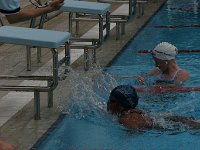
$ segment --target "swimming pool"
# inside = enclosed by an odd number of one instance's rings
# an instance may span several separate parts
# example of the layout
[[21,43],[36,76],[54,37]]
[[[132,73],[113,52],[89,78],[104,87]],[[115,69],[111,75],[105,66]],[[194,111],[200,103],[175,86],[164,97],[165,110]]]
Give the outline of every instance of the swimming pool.
[[[193,116],[200,119],[200,109],[199,92],[176,93],[156,94],[152,94],[147,92],[138,94],[140,95],[139,107],[143,109],[150,114],[158,119],[156,120],[165,127],[167,131],[150,130],[144,131],[135,131],[126,129],[118,123],[117,119],[106,112],[106,102],[110,90],[118,84],[131,84],[135,86],[142,86],[137,84],[136,80],[133,76],[146,72],[152,68],[154,64],[150,55],[137,53],[139,50],[148,49],[153,49],[155,45],[163,41],[169,42],[177,46],[178,49],[199,49],[200,45],[199,40],[200,32],[198,27],[181,27],[178,25],[187,25],[198,24],[200,21],[200,14],[198,9],[200,1],[196,0],[168,0],[164,7],[159,11],[145,27],[125,48],[123,52],[113,61],[112,65],[107,68],[105,72],[97,68],[93,70],[95,78],[85,77],[80,77],[79,74],[72,70],[69,76],[71,83],[73,94],[70,101],[66,102],[65,99],[60,99],[61,103],[60,110],[68,115],[62,115],[51,132],[48,132],[34,147],[39,150],[134,150],[152,150],[156,149],[163,150],[169,149],[190,150],[192,149],[197,150],[200,148],[200,130],[189,130],[184,125],[179,129],[175,129],[169,124],[163,122],[162,117],[169,114],[177,114],[185,116]],[[189,70],[190,74],[190,80],[183,85],[195,87],[200,86],[199,69],[199,53],[179,53],[177,57],[177,61],[181,68]],[[177,26],[177,28],[158,28],[155,26]],[[191,9],[174,9],[176,8],[193,8]],[[117,76],[114,80],[111,76]],[[124,75],[131,77],[124,78]],[[83,85],[80,90],[80,85]]]

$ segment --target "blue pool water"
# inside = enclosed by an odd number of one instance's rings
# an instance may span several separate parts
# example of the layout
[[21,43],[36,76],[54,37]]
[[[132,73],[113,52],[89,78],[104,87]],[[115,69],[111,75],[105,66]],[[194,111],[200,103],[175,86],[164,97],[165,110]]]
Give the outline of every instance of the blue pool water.
[[[200,34],[200,28],[196,27],[178,28],[155,28],[156,25],[168,26],[200,24],[200,11],[198,8],[200,4],[200,0],[168,0],[166,4],[162,8],[136,37],[130,41],[123,51],[104,72],[96,67],[93,71],[95,78],[86,77],[82,77],[73,70],[70,72],[69,79],[71,82],[72,95],[71,100],[66,101],[62,96],[60,99],[60,104],[59,108],[63,113],[58,122],[52,128],[51,132],[49,132],[34,146],[39,150],[153,150],[157,149],[162,150],[200,150],[200,130],[189,130],[186,126],[182,125],[179,129],[174,129],[172,125],[163,121],[163,116],[176,114],[184,116],[193,116],[200,119],[200,96],[199,92],[176,93],[152,94],[147,92],[139,93],[140,100],[138,107],[143,109],[148,113],[156,118],[157,122],[165,128],[165,131],[152,130],[142,131],[138,131],[129,130],[120,125],[115,117],[110,115],[106,111],[106,103],[110,90],[118,84],[130,84],[134,86],[142,86],[137,84],[136,80],[133,76],[149,71],[154,66],[154,62],[149,54],[141,54],[136,52],[145,49],[153,49],[159,43],[163,41],[169,42],[177,46],[178,49],[200,49],[200,44],[199,40]],[[181,68],[187,69],[190,74],[190,80],[183,85],[195,87],[200,86],[200,82],[199,73],[200,75],[199,63],[200,53],[179,53],[177,57],[177,61]],[[194,8],[191,10],[187,10],[169,9],[172,8]],[[126,78],[122,76],[131,76]],[[151,78],[148,83],[151,84]],[[144,87],[149,85],[141,85]],[[113,75],[117,78],[112,78]]]

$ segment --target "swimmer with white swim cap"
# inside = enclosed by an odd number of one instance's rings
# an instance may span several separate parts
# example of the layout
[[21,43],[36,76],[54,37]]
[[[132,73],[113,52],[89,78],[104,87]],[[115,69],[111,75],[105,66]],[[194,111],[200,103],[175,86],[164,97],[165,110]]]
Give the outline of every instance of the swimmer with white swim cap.
[[155,68],[145,75],[141,75],[138,77],[139,83],[145,84],[145,77],[150,76],[157,76],[158,78],[158,80],[156,82],[156,84],[160,84],[169,86],[180,85],[189,79],[189,73],[185,70],[180,68],[176,62],[175,58],[178,53],[178,49],[173,45],[167,42],[160,42],[152,51],[152,55],[155,62]]
[[152,53],[153,57],[154,57],[161,60],[170,60],[175,59],[176,56],[178,52],[178,49],[173,45],[167,42],[162,42],[158,44],[152,51]]

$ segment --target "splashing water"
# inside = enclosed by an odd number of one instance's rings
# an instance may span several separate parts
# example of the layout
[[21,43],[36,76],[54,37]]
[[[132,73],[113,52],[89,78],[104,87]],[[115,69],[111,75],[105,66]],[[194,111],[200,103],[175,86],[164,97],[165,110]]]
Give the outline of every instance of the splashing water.
[[81,118],[88,119],[93,119],[98,120],[99,117],[102,121],[103,116],[105,121],[105,115],[108,115],[106,111],[106,105],[107,99],[109,96],[110,91],[117,85],[117,83],[109,74],[105,73],[102,69],[95,67],[94,67],[85,74],[79,73],[70,68],[67,68],[68,72],[66,78],[67,81],[69,81],[70,93],[71,93],[70,98],[68,97],[60,97],[59,100],[59,105],[58,107],[61,112],[70,116],[81,119]]

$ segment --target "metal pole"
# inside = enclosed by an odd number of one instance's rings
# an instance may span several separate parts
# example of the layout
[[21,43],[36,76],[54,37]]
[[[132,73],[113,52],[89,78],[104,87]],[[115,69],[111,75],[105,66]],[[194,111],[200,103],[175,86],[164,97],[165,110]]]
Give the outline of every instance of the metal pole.
[[32,18],[30,24],[30,28],[34,28],[35,26],[36,18]]
[[43,27],[46,17],[47,19],[47,14],[42,14],[44,15],[41,15],[39,24],[38,28],[41,29],[43,29]]
[[[78,20],[74,22],[76,22],[76,29],[75,36],[78,37],[79,35],[79,21]],[[79,18],[79,14],[77,12],[76,14],[76,18]]]
[[34,116],[35,120],[39,120],[40,118],[40,95],[39,91],[34,91]]
[[71,58],[70,53],[70,41],[69,41],[65,43],[65,56],[67,60],[66,62],[65,60],[65,67],[70,65]]
[[88,48],[85,47],[84,50],[84,60],[85,64],[84,62],[84,68],[86,72],[89,68],[89,59]]
[[[48,108],[54,107],[53,106],[53,89],[52,89],[48,91]],[[48,81],[48,86],[51,86],[52,82],[50,81]]]
[[72,17],[73,13],[71,11],[69,14],[69,33],[73,34],[72,31]]
[[131,8],[133,8],[132,5],[133,5],[132,0],[129,0],[129,20],[132,16],[133,9]]
[[27,56],[26,59],[27,57],[27,71],[31,71],[31,50],[30,46],[26,46],[26,48],[27,54],[26,52]]
[[103,41],[103,16],[101,15],[99,15],[99,45],[101,45]]
[[92,56],[93,60],[92,62],[93,64],[96,63],[96,48],[95,46],[92,50],[92,52],[93,58]]
[[71,61],[70,50],[70,41],[69,41],[65,43],[65,60],[66,58],[65,63],[65,71],[64,69],[65,73],[64,71],[65,75],[70,71],[67,70],[67,66],[69,66]]
[[121,38],[121,34],[120,31],[121,30],[120,27],[120,23],[118,22],[116,22],[116,40],[119,40]]
[[[43,27],[46,17],[47,19],[47,14],[45,14],[41,15],[41,16],[39,24],[39,28],[38,26],[39,29],[43,29]],[[37,47],[37,62],[40,63],[41,63],[41,47]]]
[[54,48],[52,49],[53,59],[53,88],[55,88],[58,84],[58,65],[59,67],[58,62],[58,51]]
[[110,34],[110,12],[109,10],[106,14],[106,36],[107,38]]
[[0,17],[0,22],[3,27],[4,25],[4,24],[1,18]]
[[125,33],[125,23],[122,22],[121,25],[121,34],[124,35]]

